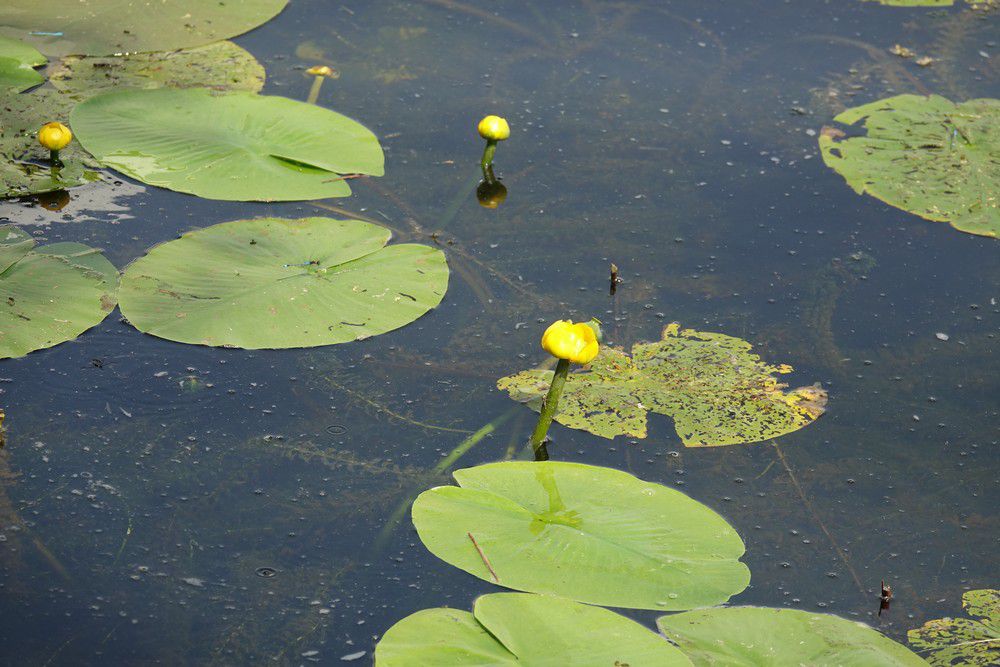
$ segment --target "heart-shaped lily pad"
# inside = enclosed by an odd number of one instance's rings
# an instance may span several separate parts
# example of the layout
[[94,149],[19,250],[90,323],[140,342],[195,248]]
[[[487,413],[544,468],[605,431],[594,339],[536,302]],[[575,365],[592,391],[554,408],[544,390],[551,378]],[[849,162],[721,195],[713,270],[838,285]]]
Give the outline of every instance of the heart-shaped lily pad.
[[[664,329],[661,342],[634,345],[631,357],[620,350],[606,346],[585,371],[569,374],[555,418],[559,423],[607,438],[623,435],[645,438],[648,411],[673,417],[675,429],[686,447],[727,445],[768,440],[807,426],[825,411],[826,392],[817,385],[785,391],[786,386],[775,379],[774,374],[791,372],[789,366],[772,366],[763,362],[746,341],[718,333],[698,332],[671,324]],[[551,383],[553,371],[531,370],[500,379],[496,385],[516,400],[526,402],[537,411]]]
[[139,330],[162,338],[185,343],[255,349],[309,347],[353,341],[388,332],[412,322],[439,304],[447,288],[449,271],[442,251],[419,244],[386,245],[392,234],[384,228],[360,221],[323,218],[288,219],[264,218],[223,223],[184,234],[180,238],[157,246],[125,268],[120,297],[122,313]]
[[98,250],[76,243],[56,243],[36,248],[34,238],[14,226],[0,226],[0,359],[23,356],[35,350],[47,348],[72,339],[101,322],[115,307],[119,272]]
[[426,609],[400,620],[386,632],[375,649],[375,667],[412,667],[423,665],[464,667],[468,665],[513,666],[518,665],[572,665],[576,667],[606,667],[630,665],[687,666],[693,664],[683,653],[659,636],[634,621],[607,610],[549,596],[515,593],[483,595],[475,601],[473,613],[447,608]]
[[964,608],[971,618],[945,618],[928,621],[922,627],[908,631],[908,642],[922,654],[931,665],[943,667],[957,665],[972,667],[988,667],[1000,664],[1000,590],[983,589],[964,592],[962,599]]
[[72,127],[83,146],[105,165],[148,184],[215,199],[267,201],[307,200],[350,195],[346,177],[356,174],[382,175],[384,156],[376,136],[356,121],[324,108],[281,97],[256,95],[244,92],[221,94],[205,89],[162,89],[105,93],[80,104],[71,113]]
[[422,493],[412,505],[413,522],[424,545],[439,558],[478,577],[515,590],[553,594],[583,602],[610,606],[666,610],[682,610],[724,602],[747,587],[751,573],[740,560],[745,546],[737,533],[718,513],[677,491],[610,468],[560,462],[504,462],[455,471],[454,476],[460,486],[440,486]]
[[16,93],[26,90],[43,82],[45,78],[35,68],[44,65],[48,60],[33,47],[16,40],[0,37],[0,92],[9,91]]

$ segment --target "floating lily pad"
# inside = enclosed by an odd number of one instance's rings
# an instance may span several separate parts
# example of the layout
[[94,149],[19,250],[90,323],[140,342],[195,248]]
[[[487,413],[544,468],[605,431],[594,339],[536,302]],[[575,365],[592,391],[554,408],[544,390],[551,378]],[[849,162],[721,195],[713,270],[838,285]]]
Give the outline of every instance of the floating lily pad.
[[957,104],[939,96],[901,95],[843,111],[833,120],[849,126],[864,120],[865,136],[847,136],[838,128],[824,128],[819,137],[819,145],[825,163],[839,173],[858,194],[867,193],[891,205],[930,220],[947,222],[960,231],[991,237],[1000,235],[1000,135],[1000,99],[977,99]]
[[945,618],[928,621],[922,627],[908,631],[908,641],[931,665],[944,667],[949,666],[988,667],[1000,664],[1000,589],[969,590],[963,594],[963,606],[971,618]]
[[119,272],[98,250],[76,243],[57,243],[36,248],[34,238],[14,226],[0,226],[0,359],[17,357],[73,339],[102,321],[115,306]]
[[33,47],[16,40],[0,37],[0,91],[6,91],[21,92],[44,82],[44,77],[34,69],[47,63],[47,59]]
[[113,89],[148,89],[165,87],[186,88],[204,87],[220,91],[237,90],[259,92],[264,85],[265,71],[262,65],[247,51],[228,40],[204,46],[168,52],[145,53],[120,56],[66,56],[50,69],[49,78],[54,86],[77,99],[86,99]]
[[455,471],[454,476],[460,486],[440,486],[422,493],[412,505],[413,522],[424,545],[439,558],[475,576],[515,590],[553,594],[583,602],[609,606],[667,610],[680,610],[719,604],[745,589],[751,577],[748,569],[740,560],[745,546],[736,531],[716,512],[675,490],[608,468],[561,462],[504,462]]
[[413,614],[398,622],[386,632],[376,647],[374,664],[378,667],[412,667],[420,665],[433,665],[437,667],[477,665],[572,665],[578,667],[598,667],[654,665],[666,667],[692,664],[684,654],[661,637],[636,622],[607,610],[549,596],[515,593],[500,593],[481,596],[476,600],[473,613],[447,608],[426,609]]
[[[661,342],[634,345],[631,358],[622,351],[605,345],[587,370],[569,374],[555,419],[561,424],[610,439],[620,435],[647,437],[647,411],[670,416],[683,443],[690,447],[730,445],[771,439],[807,426],[825,411],[826,392],[817,385],[785,391],[786,386],[775,379],[774,374],[791,372],[790,366],[770,366],[750,351],[752,346],[745,341],[719,333],[698,332],[671,324],[664,329]],[[498,380],[497,387],[538,411],[551,382],[553,371],[530,370]]]
[[449,271],[442,251],[418,244],[386,245],[392,233],[381,227],[360,221],[323,218],[288,219],[264,218],[223,223],[184,234],[181,238],[156,246],[125,269],[120,296],[122,313],[138,330],[176,342],[255,349],[309,347],[354,341],[387,332],[408,324],[439,304],[447,288]]
[[901,667],[925,665],[924,661],[905,647],[889,639],[866,625],[834,616],[797,610],[754,607],[732,607],[697,610],[658,618],[658,625],[661,631],[698,665],[717,665],[729,667],[771,667],[775,665],[808,665],[812,667]]
[[327,109],[281,97],[256,95],[243,92],[218,94],[206,89],[162,89],[115,92],[100,95],[78,105],[72,113],[72,127],[83,146],[105,165],[146,183],[213,199],[252,201],[306,200],[350,195],[350,189],[343,175],[357,174],[382,175],[384,156],[376,136],[358,122]]
[[267,22],[283,9],[288,0],[241,0],[234,2],[199,0],[44,0],[5,0],[0,7],[0,34],[31,42],[47,55],[104,55],[169,50],[203,45],[236,36]]

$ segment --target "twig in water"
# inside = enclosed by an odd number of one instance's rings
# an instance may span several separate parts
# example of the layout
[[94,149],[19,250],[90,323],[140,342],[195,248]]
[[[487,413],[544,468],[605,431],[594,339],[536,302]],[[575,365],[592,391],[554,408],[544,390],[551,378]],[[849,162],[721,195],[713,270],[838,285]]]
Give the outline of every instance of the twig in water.
[[490,562],[483,551],[478,544],[472,534],[469,531],[467,534],[487,568],[492,576],[495,583],[500,583],[500,581]]

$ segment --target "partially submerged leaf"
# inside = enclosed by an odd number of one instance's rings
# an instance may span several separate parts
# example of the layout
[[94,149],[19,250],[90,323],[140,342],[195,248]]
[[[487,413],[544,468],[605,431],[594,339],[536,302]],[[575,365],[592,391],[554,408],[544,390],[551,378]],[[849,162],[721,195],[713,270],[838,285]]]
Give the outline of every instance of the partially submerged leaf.
[[945,618],[928,621],[922,627],[908,631],[908,641],[931,665],[944,667],[954,665],[973,667],[987,667],[1000,664],[1000,590],[992,589],[966,591],[963,595],[963,607],[971,618]]
[[438,608],[419,611],[399,621],[386,632],[376,647],[374,664],[378,667],[412,667],[423,665],[464,667],[468,665],[572,665],[578,667],[606,667],[630,665],[687,666],[692,664],[683,653],[659,636],[636,622],[607,610],[548,596],[513,593],[486,594],[476,600],[473,613],[447,608]]
[[76,243],[57,243],[37,248],[31,236],[14,226],[0,226],[0,359],[17,357],[73,339],[102,321],[115,306],[119,272],[98,250]]
[[[689,447],[730,445],[771,439],[807,426],[825,411],[826,392],[817,385],[786,391],[773,375],[792,371],[789,366],[770,366],[759,359],[746,341],[722,334],[698,332],[671,324],[664,329],[661,342],[634,345],[631,357],[620,350],[606,346],[585,371],[569,374],[555,419],[561,424],[607,438],[623,435],[646,438],[647,411],[671,416],[680,439]],[[531,370],[500,379],[496,386],[538,411],[551,382],[553,371]]]
[[611,606],[675,611],[722,603],[746,588],[751,577],[748,569],[739,559],[746,549],[738,534],[719,514],[677,491],[610,468],[552,461],[495,463],[456,471],[453,475],[460,486],[440,486],[422,493],[413,504],[413,521],[422,542],[439,558],[475,576],[515,590],[553,594],[583,602]]
[[820,132],[819,145],[825,163],[839,173],[858,194],[867,193],[891,205],[930,220],[948,222],[959,231],[992,237],[1000,234],[1000,99],[974,99],[957,105],[940,96],[901,95],[845,110],[833,120],[851,126],[862,121],[866,135],[839,138],[828,132]]
[[10,91],[17,93],[26,90],[43,82],[45,78],[35,68],[44,65],[48,60],[33,47],[13,39],[0,37],[0,93]]
[[418,244],[386,245],[391,235],[387,229],[360,221],[323,218],[288,219],[266,218],[223,223],[186,233],[178,239],[156,246],[124,270],[120,299],[123,314],[138,330],[166,339],[185,343],[254,349],[308,347],[347,342],[381,334],[409,324],[439,304],[448,286],[448,268],[442,251]]
[[218,94],[206,89],[164,89],[115,92],[100,95],[78,105],[72,113],[72,127],[83,146],[105,165],[148,184],[215,199],[250,201],[284,201],[317,199],[351,194],[344,175],[360,174],[383,175],[383,155],[378,139],[360,123],[327,109],[281,97],[256,95],[244,92]]
[[813,613],[799,610],[756,607],[732,607],[726,608],[702,609],[659,618],[657,622],[661,631],[698,665],[716,665],[730,667],[771,667],[775,665],[808,665],[812,667],[915,667],[926,664],[917,655],[866,625],[827,614]]

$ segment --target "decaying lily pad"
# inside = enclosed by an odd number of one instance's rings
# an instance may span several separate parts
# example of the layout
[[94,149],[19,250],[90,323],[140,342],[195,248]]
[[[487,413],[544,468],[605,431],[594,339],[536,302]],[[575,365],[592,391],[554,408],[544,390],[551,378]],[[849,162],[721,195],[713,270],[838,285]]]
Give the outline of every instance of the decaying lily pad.
[[843,111],[833,120],[849,126],[864,120],[865,136],[848,136],[838,128],[824,128],[819,137],[819,145],[825,163],[838,172],[858,194],[867,193],[889,204],[930,220],[948,222],[955,228],[968,233],[992,237],[1000,236],[1000,99],[974,99],[957,105],[940,96],[901,95]]
[[[787,365],[771,366],[760,360],[746,341],[718,333],[707,333],[684,329],[675,323],[665,327],[661,342],[634,345],[631,357],[620,350],[605,346],[586,370],[569,374],[555,419],[565,426],[581,429],[609,439],[621,435],[646,438],[647,411],[670,416],[682,441],[688,447],[715,446],[755,442],[774,438],[809,425],[825,411],[826,393],[818,384],[789,391],[773,375],[792,371]],[[538,411],[551,382],[553,371],[530,370],[498,380],[497,387]]]
[[224,2],[204,0],[157,0],[153,1],[117,0],[5,0],[0,7],[0,34],[33,43],[41,51],[50,56],[75,55],[103,55],[170,50],[208,44],[244,33],[270,20],[284,8],[288,0],[241,0],[237,2]]
[[963,595],[963,606],[971,618],[945,618],[928,621],[922,627],[908,631],[908,641],[931,665],[944,667],[949,666],[987,667],[1000,664],[1000,590],[992,589],[967,591]]
[[9,91],[16,93],[26,90],[43,82],[45,78],[35,68],[44,65],[48,60],[33,47],[16,40],[0,37],[0,92]]
[[36,248],[34,238],[14,226],[0,226],[0,359],[17,357],[73,339],[102,321],[115,307],[118,282],[118,271],[98,250],[76,243],[56,243]]

